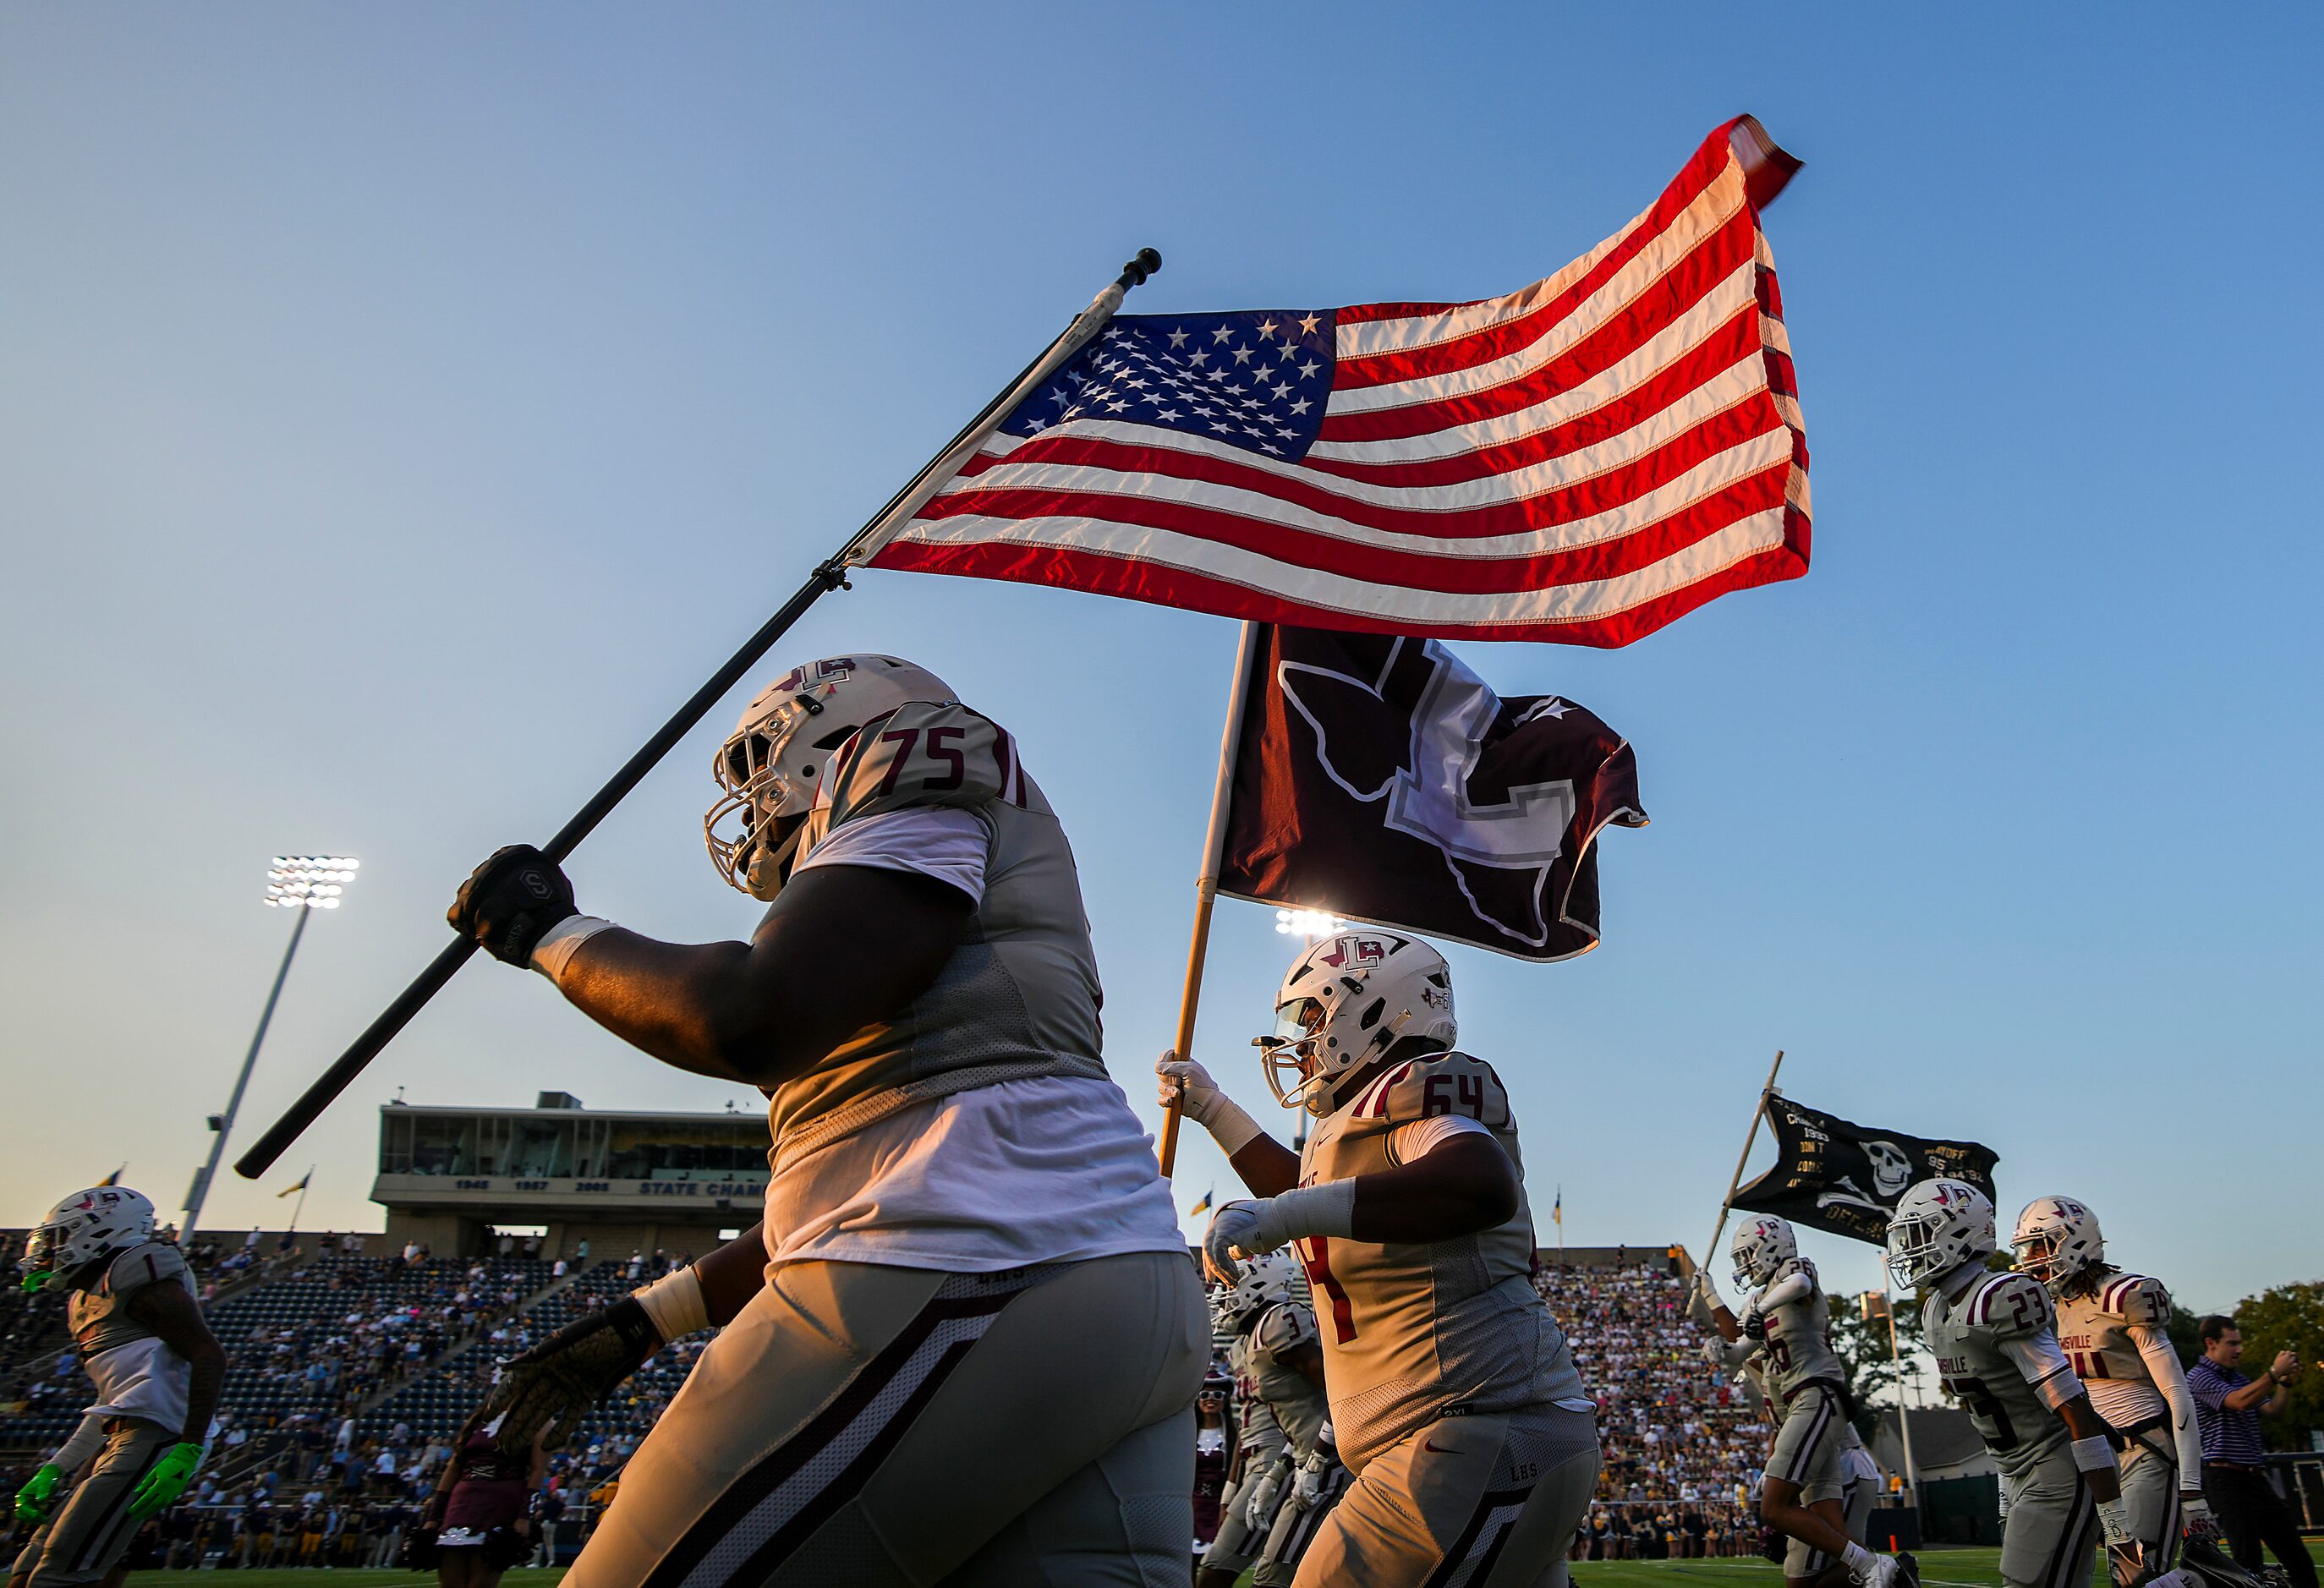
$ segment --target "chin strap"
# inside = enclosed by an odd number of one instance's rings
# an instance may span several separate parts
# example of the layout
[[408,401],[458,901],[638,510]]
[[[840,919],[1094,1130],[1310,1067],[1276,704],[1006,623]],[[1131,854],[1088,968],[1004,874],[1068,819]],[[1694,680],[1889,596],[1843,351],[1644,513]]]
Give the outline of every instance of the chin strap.
[[[796,852],[806,831],[807,822],[801,819],[770,853],[761,845],[756,846],[744,870],[744,878],[750,896],[770,903],[787,882],[796,857]],[[761,891],[763,876],[772,881],[766,891]]]

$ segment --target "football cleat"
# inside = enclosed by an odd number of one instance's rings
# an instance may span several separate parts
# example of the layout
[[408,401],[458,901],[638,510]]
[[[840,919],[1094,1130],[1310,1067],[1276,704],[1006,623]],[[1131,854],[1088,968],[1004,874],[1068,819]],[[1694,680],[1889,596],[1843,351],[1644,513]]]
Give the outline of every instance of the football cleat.
[[1920,1575],[1915,1557],[1907,1551],[1891,1555],[1877,1555],[1873,1556],[1873,1569],[1867,1576],[1857,1580],[1866,1588],[1919,1588]]
[[2264,1588],[2264,1578],[2239,1565],[2208,1539],[2190,1537],[2182,1542],[2177,1574],[2192,1580],[2189,1588]]

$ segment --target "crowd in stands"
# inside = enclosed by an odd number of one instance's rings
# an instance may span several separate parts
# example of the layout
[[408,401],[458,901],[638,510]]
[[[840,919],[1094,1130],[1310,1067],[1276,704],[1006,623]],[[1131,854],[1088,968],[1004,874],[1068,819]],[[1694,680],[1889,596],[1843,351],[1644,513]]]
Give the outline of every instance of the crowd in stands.
[[[310,1256],[300,1241],[262,1252],[260,1243],[196,1242],[186,1253],[208,1301],[205,1313],[232,1360],[208,1460],[184,1503],[149,1525],[136,1557],[147,1565],[375,1565],[391,1564],[447,1465],[458,1426],[488,1393],[496,1363],[690,1259],[692,1253],[636,1252],[583,1269],[586,1257],[542,1260],[537,1242],[509,1242],[490,1258],[438,1259],[420,1244],[370,1256],[361,1237],[324,1237]],[[549,1466],[541,1516],[540,1551],[569,1560],[630,1455],[682,1383],[708,1336],[667,1347],[593,1415]],[[78,1421],[89,1388],[63,1337],[60,1297],[24,1297],[7,1311],[7,1341],[31,1380],[0,1405],[0,1444],[22,1454],[0,1460],[0,1494],[12,1493]]]
[[1608,1500],[1705,1505],[1750,1500],[1773,1433],[1760,1406],[1725,1373],[1708,1365],[1700,1351],[1707,1332],[1686,1316],[1686,1285],[1663,1263],[1544,1271],[1535,1280],[1567,1334],[1577,1369],[1597,1397],[1602,1463],[1599,1498]]
[[[143,1558],[152,1565],[390,1565],[441,1475],[460,1425],[489,1391],[497,1362],[691,1258],[690,1252],[546,1261],[520,1242],[484,1258],[438,1258],[418,1244],[374,1254],[357,1239],[324,1237],[310,1256],[300,1241],[262,1253],[259,1242],[198,1242],[187,1253],[207,1294],[211,1323],[233,1359],[211,1458],[185,1504],[150,1526]],[[1702,1359],[1702,1329],[1685,1316],[1685,1286],[1662,1261],[1544,1270],[1536,1280],[1568,1333],[1578,1368],[1597,1396],[1603,1463],[1598,1499],[1574,1551],[1576,1559],[1680,1558],[1757,1554],[1760,1538],[1754,1498],[1770,1431],[1757,1402]],[[621,1468],[682,1384],[709,1337],[697,1336],[664,1349],[550,1458],[542,1546],[568,1560],[618,1482]],[[0,1456],[0,1493],[10,1492],[76,1421],[88,1387],[62,1338],[55,1298],[11,1296],[0,1343],[0,1376],[14,1363],[24,1370],[0,1411],[0,1445],[24,1452],[13,1464]]]

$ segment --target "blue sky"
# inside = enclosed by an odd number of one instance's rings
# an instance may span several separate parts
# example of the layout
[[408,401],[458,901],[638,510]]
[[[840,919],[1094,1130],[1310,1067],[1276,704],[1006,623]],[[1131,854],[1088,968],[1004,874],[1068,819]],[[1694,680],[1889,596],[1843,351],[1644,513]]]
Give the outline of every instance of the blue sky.
[[[1537,1205],[1563,1185],[1572,1242],[1702,1242],[1772,1050],[1794,1096],[1861,1120],[1996,1146],[2005,1207],[2068,1191],[2100,1210],[2117,1251],[2202,1307],[2315,1274],[2320,734],[2317,512],[2301,482],[2319,417],[2312,8],[1952,11],[1354,7],[251,6],[12,8],[0,16],[0,992],[11,1123],[0,1218],[20,1221],[120,1162],[165,1205],[182,1196],[289,928],[257,899],[270,853],[339,848],[366,863],[348,905],[309,933],[244,1114],[254,1132],[437,948],[452,886],[499,843],[544,836],[703,675],[1142,244],[1167,257],[1141,312],[1492,295],[1552,272],[1643,208],[1714,125],[1748,108],[1808,165],[1769,217],[1814,454],[1816,566],[1804,580],[1725,599],[1623,652],[1478,644],[1463,653],[1505,692],[1568,692],[1633,737],[1654,826],[1605,842],[1605,946],[1547,969],[1454,951],[1465,1041],[1512,1080]],[[883,648],[923,660],[1015,731],[1077,844],[1107,984],[1109,1058],[1150,1120],[1147,1066],[1170,1028],[1234,628],[1222,620],[1047,591],[876,573],[815,610],[781,659]],[[266,1183],[222,1189],[214,1222],[275,1221],[273,1190],[318,1162],[310,1223],[365,1223],[376,1106],[387,1097],[509,1104],[561,1087],[595,1105],[719,1106],[733,1092],[643,1062],[563,1008],[541,981],[480,964],[464,974]],[[676,939],[742,935],[754,917],[702,855],[708,759],[746,688],[598,832],[571,866],[585,908]],[[1250,1051],[1286,955],[1267,910],[1222,905],[1200,1046],[1248,1105],[1268,1103]],[[1873,1281],[1872,1250],[1817,1241],[1834,1289]],[[1184,1159],[1182,1206],[1225,1171],[1199,1140]]]

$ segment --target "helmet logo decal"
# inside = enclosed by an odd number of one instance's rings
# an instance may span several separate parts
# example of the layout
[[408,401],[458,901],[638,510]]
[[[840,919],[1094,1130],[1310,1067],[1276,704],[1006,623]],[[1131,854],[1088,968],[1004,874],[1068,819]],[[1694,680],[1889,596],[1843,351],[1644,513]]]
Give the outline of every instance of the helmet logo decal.
[[854,670],[855,663],[852,658],[829,658],[795,668],[774,686],[774,691],[788,694],[844,679]]
[[1336,969],[1355,968],[1381,963],[1386,958],[1387,947],[1379,939],[1348,936],[1333,939],[1329,951],[1317,953],[1316,960]]

